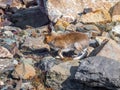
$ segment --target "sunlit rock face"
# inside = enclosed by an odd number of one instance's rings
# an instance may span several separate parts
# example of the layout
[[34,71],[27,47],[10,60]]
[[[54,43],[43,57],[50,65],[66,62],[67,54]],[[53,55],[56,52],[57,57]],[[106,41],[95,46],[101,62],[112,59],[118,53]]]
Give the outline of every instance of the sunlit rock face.
[[90,8],[91,8],[92,11],[98,10],[100,9],[108,11],[110,10],[110,8],[118,2],[120,1],[120,0],[38,0],[39,5],[42,11],[48,14],[48,15],[50,19],[50,20],[55,21],[57,20],[55,19],[59,19],[62,15],[62,18],[64,18],[70,22],[76,18],[78,14],[83,12],[85,10],[83,9]]

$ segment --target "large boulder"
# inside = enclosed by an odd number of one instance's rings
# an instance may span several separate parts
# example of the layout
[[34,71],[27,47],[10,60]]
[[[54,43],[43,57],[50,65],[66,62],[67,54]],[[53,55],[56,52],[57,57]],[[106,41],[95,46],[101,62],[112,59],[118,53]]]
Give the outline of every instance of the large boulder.
[[83,60],[85,61],[81,61],[80,66],[79,66],[75,75],[75,78],[80,84],[83,83],[90,86],[95,87],[103,87],[109,89],[116,90],[120,89],[120,62],[119,62],[115,60],[104,57],[98,56],[96,57],[90,57]]
[[102,10],[110,11],[108,10],[120,0],[110,1],[112,0],[107,1],[109,0],[83,0],[85,1],[81,0],[39,0],[39,5],[41,9],[45,12],[47,12],[49,17],[51,21],[56,21],[56,19],[61,18],[59,17],[64,16],[62,17],[70,22],[76,18],[78,14],[79,13],[83,13],[85,9],[93,9],[91,10],[95,11],[99,9],[103,9]]
[[[50,69],[48,69],[46,77],[46,85],[54,89],[55,90],[107,90],[104,88],[98,88],[98,87],[96,88],[90,87],[86,85],[78,83],[79,82],[75,80],[75,74],[79,65],[79,60],[74,60],[76,61],[69,61],[60,63],[55,65],[55,63],[54,66],[50,67]],[[51,65],[53,64],[49,61],[51,64]],[[52,61],[54,62],[54,60]]]
[[49,20],[47,16],[48,15],[46,15],[40,11],[40,9],[36,7],[32,8],[28,8],[24,10],[18,10],[14,15],[13,13],[10,17],[11,22],[13,22],[13,25],[18,27],[25,28],[26,26],[39,27],[48,23],[49,21]]
[[51,87],[55,89],[56,90],[61,90],[59,89],[67,87],[65,83],[68,83],[70,85],[68,82],[69,82],[71,78],[73,78],[79,64],[79,60],[75,61],[64,62],[57,65],[55,65],[51,68],[50,69],[47,74],[46,79],[46,84]]

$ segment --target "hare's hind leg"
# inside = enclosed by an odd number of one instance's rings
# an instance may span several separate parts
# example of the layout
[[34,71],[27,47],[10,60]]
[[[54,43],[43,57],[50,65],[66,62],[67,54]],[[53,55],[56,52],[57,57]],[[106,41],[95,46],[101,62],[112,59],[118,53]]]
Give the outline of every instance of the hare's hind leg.
[[72,58],[75,60],[81,59],[87,56],[88,52],[87,54],[87,48],[83,50],[82,49],[81,55],[76,56],[78,57]]
[[75,49],[76,52],[77,50],[77,56],[73,58],[74,60],[79,59],[80,59],[84,58],[87,54],[87,48],[83,49],[83,48],[79,43],[75,43],[74,45]]

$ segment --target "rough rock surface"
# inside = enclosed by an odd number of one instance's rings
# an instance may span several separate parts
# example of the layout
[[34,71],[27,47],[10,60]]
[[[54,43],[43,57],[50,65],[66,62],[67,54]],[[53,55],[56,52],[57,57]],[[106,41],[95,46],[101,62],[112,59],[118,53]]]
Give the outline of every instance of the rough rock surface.
[[79,81],[81,84],[81,82],[87,84],[85,85],[89,85],[93,87],[104,87],[108,89],[111,89],[116,90],[120,89],[120,71],[119,73],[120,69],[120,62],[116,61],[112,59],[111,59],[104,57],[98,56],[96,57],[90,57],[83,60],[85,61],[81,61],[80,66],[79,66],[75,75],[75,79]]
[[19,8],[23,6],[22,5],[20,1],[21,0],[0,0],[0,7],[5,8],[6,8],[7,5],[10,5],[11,7],[15,7]]
[[19,78],[28,79],[35,76],[36,74],[36,72],[33,66],[29,64],[25,63],[23,64],[17,65],[13,73],[12,74],[14,78]]
[[97,10],[93,12],[91,12],[81,16],[80,19],[81,22],[86,23],[103,23],[110,22],[111,21],[111,17],[109,13],[107,12],[109,11],[101,10]]
[[119,11],[120,6],[120,2],[118,2],[113,8],[112,12],[111,10],[112,20],[113,22],[118,21],[120,21],[120,9]]
[[0,58],[13,58],[13,56],[10,52],[10,51],[5,48],[1,46],[0,47]]
[[73,78],[79,64],[79,60],[75,61],[64,62],[57,65],[54,65],[48,72],[46,78],[46,84],[51,87],[55,89],[56,90],[60,89],[61,88],[66,86],[62,86],[62,82],[63,84],[68,78],[70,81],[70,78]]
[[55,66],[51,67],[49,71],[47,71],[46,80],[46,85],[54,89],[55,90],[106,90],[105,88],[101,88],[95,87],[97,88],[90,87],[86,85],[81,83],[81,84],[76,80],[75,79],[75,74],[77,70],[79,64],[79,60],[75,60],[77,61],[70,61],[61,63],[57,65],[53,65]]
[[[109,39],[108,43],[104,46],[102,50],[96,55],[98,56],[102,56],[116,60],[120,60],[120,54],[119,56],[120,51],[120,47],[119,44],[118,44],[113,40]],[[103,38],[99,37],[98,36],[99,40]]]
[[41,61],[37,63],[36,66],[40,68],[40,69],[44,71],[48,71],[55,65],[59,64],[61,61],[60,60],[56,60],[56,59],[50,56],[46,57],[44,57],[44,58],[40,60]]
[[13,70],[14,66],[13,61],[13,59],[0,59],[0,73],[6,72],[8,70]]
[[44,36],[43,38],[42,36],[37,38],[31,37],[27,37],[25,40],[25,41],[22,46],[24,48],[25,47],[32,50],[38,49],[42,49],[45,48],[49,50],[50,49],[48,45],[43,43]]
[[119,43],[120,43],[120,36],[119,38],[120,32],[120,24],[113,26],[110,32],[109,31],[109,36],[114,40]]
[[[60,0],[48,0],[46,1],[42,0],[39,2],[43,3],[44,1],[44,4],[42,4],[47,6],[45,7],[48,13],[50,20],[55,21],[55,19],[61,18],[59,17],[62,15],[64,16],[62,17],[66,19],[70,22],[72,20],[73,20],[77,17],[78,13],[84,13],[84,9],[92,9],[94,11],[100,9],[108,11],[110,11],[108,10],[120,0],[110,1],[112,0],[99,0],[101,1],[97,0],[83,0],[85,1],[81,0],[64,0],[66,1],[62,0],[58,1]],[[43,9],[43,7],[40,8]],[[86,11],[85,12],[86,14]]]

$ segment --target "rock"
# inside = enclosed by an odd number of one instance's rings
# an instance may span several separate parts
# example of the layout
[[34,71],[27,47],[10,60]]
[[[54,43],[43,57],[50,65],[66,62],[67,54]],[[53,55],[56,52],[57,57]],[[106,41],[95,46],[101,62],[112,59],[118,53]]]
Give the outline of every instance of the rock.
[[96,10],[96,11],[85,14],[80,17],[80,21],[84,23],[106,23],[111,21],[111,17],[109,13],[107,12],[109,11],[101,10]]
[[37,0],[23,0],[23,4],[28,8],[32,6],[36,6],[37,4]]
[[77,83],[79,82],[75,80],[75,74],[79,64],[79,60],[74,60],[76,61],[69,61],[61,63],[57,65],[53,65],[55,66],[51,67],[49,71],[47,71],[46,80],[46,85],[49,87],[53,88],[55,90],[107,90],[103,88],[100,88],[96,87],[98,88],[93,88],[83,84]]
[[25,63],[23,64],[17,65],[15,68],[14,72],[12,74],[13,77],[16,78],[29,79],[35,76],[36,75],[36,71],[32,65]]
[[60,60],[56,60],[56,59],[50,56],[46,57],[45,57],[42,59],[36,64],[38,68],[39,68],[43,71],[48,71],[54,66],[60,63],[61,61]]
[[[74,61],[64,62],[57,65],[55,65],[51,68],[50,69],[47,74],[46,79],[46,84],[56,90],[61,90],[61,88],[65,88],[65,86],[63,86],[67,84],[63,83],[66,81],[67,82],[66,80],[68,79],[71,80],[73,78],[79,64],[79,61],[77,60]],[[69,89],[67,90],[71,90],[72,89]],[[68,84],[70,85],[71,84],[67,83]],[[77,90],[75,89],[74,89],[73,90]],[[63,89],[65,90],[67,89]]]
[[4,85],[4,82],[2,81],[0,81],[0,86]]
[[55,27],[55,31],[60,31],[58,30],[62,31],[66,31],[64,30],[68,27],[66,26],[69,26],[69,23],[68,22],[61,19],[57,20],[57,21],[54,27]]
[[35,89],[31,84],[30,82],[25,82],[27,83],[22,83],[21,88],[21,89],[26,90],[28,89],[35,90]]
[[72,1],[72,0],[71,1],[69,0],[63,1],[65,0],[58,1],[60,0],[39,0],[40,4],[39,2],[39,6],[41,9],[42,10],[48,14],[50,20],[56,22],[56,20],[60,18],[62,15],[62,18],[66,19],[66,21],[67,19],[69,23],[70,22],[74,21],[77,17],[78,14],[80,13],[84,13],[85,9],[90,9],[94,11],[98,10],[99,9],[106,10],[108,12],[111,7],[116,4],[119,0],[112,1],[110,0],[99,0],[101,1],[93,0],[88,0],[84,1],[80,0],[76,0]]
[[115,26],[114,25],[111,31],[109,33],[110,37],[117,42],[120,43],[120,36],[119,38],[120,32],[120,25],[119,24]]
[[[118,60],[119,62],[120,58],[120,54],[119,56],[120,48],[119,44],[118,44],[113,40],[109,39],[108,43],[107,43],[97,55],[98,56],[103,56],[111,59]],[[98,42],[100,42],[104,40],[106,38],[100,37],[98,37],[96,38]]]
[[119,11],[120,6],[120,2],[117,3],[117,5],[116,3],[112,9],[111,16],[112,14],[112,20],[113,22],[120,21],[120,9]]
[[90,86],[95,87],[103,87],[107,89],[117,90],[120,89],[120,76],[119,78],[120,74],[119,72],[120,68],[120,62],[117,61],[113,59],[106,58],[106,57],[97,56],[95,57],[91,57],[87,58],[82,61],[81,60],[80,66],[79,66],[75,75],[75,78],[80,84],[83,83]]
[[25,41],[22,46],[22,48],[26,48],[34,50],[37,49],[42,49],[46,48],[46,49],[50,50],[49,45],[45,44],[44,43],[43,41],[44,37],[40,36],[42,37],[35,38],[31,37],[27,37],[25,40]]
[[76,31],[76,26],[73,24],[71,24],[67,26],[66,29],[66,30],[71,31]]
[[10,7],[17,7],[18,9],[22,7],[21,1],[19,0],[0,0],[0,7],[5,8],[6,8],[7,5],[10,5]]
[[63,17],[65,19],[69,22],[70,22],[74,21],[76,17],[79,12],[80,10],[81,12],[81,8],[80,5],[81,5],[80,1],[74,0],[75,1],[67,0],[66,1],[62,0],[58,1],[60,0],[49,0],[46,2],[47,1],[44,2],[46,6],[48,13],[49,19],[52,21],[56,22],[57,18],[58,19],[63,15],[62,19]]
[[43,14],[40,10],[39,8],[35,7],[33,8],[28,8],[24,10],[20,10],[18,11],[14,14],[12,14],[12,17],[11,15],[10,20],[13,24],[15,26],[19,27],[24,28],[28,25],[34,27],[39,27],[48,23],[49,21],[47,15]]
[[101,34],[101,30],[95,25],[93,24],[89,24],[83,25],[79,23],[78,23],[74,26],[76,26],[76,31],[82,32],[85,33],[86,33],[90,36],[88,37],[93,37],[97,36]]
[[3,34],[3,36],[12,37],[13,37],[14,34],[10,31],[4,31]]
[[0,58],[13,58],[13,55],[9,52],[11,51],[9,51],[5,48],[1,46],[0,47]]
[[104,28],[106,28],[101,30],[108,32],[112,30],[112,29],[115,25],[115,23],[113,22],[109,22],[111,23],[106,23]]
[[14,66],[13,61],[13,59],[0,59],[0,73],[6,72],[10,70],[13,70]]
[[19,40],[14,40],[18,38],[13,37],[15,38],[2,38],[1,41],[0,45],[4,47],[8,50],[9,50],[10,53],[14,56],[16,54],[18,54]]
[[23,30],[18,27],[12,26],[5,26],[1,29],[4,31],[18,31],[19,32]]

